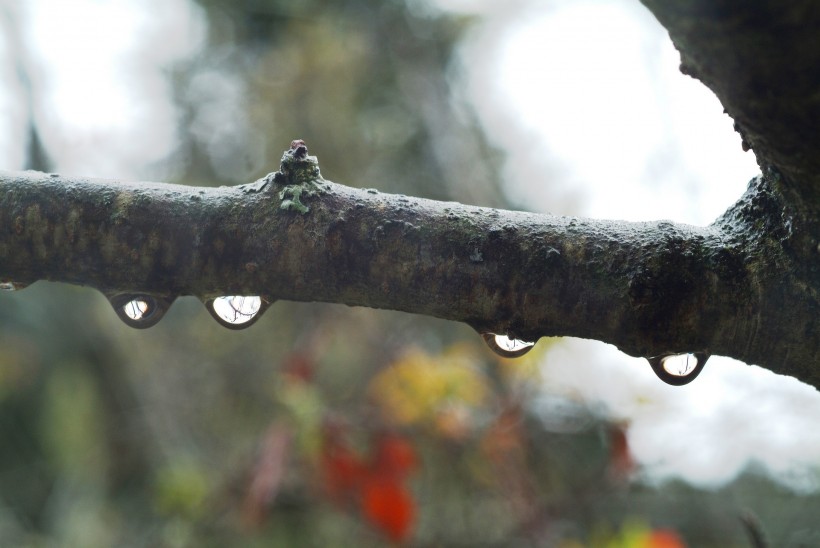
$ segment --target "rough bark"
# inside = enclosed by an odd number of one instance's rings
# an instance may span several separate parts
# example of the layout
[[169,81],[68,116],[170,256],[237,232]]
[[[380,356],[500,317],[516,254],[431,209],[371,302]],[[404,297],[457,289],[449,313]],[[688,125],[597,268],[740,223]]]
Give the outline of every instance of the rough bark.
[[527,214],[385,194],[330,183],[319,176],[317,161],[298,143],[285,153],[279,172],[249,185],[212,189],[148,183],[82,180],[31,172],[0,174],[0,279],[23,285],[41,279],[89,285],[108,293],[150,293],[169,303],[175,296],[262,295],[266,298],[333,302],[406,311],[466,322],[481,332],[505,333],[526,340],[559,334],[611,342],[630,355],[647,357],[682,352],[702,352],[730,356],[820,386],[820,281],[816,149],[819,144],[820,65],[810,61],[820,54],[813,31],[787,23],[814,18],[820,11],[807,1],[801,10],[771,2],[725,3],[708,0],[672,3],[646,1],[683,53],[683,66],[713,89],[737,121],[746,142],[754,148],[763,169],[739,202],[708,228],[664,222],[632,223]]
[[700,351],[731,356],[795,375],[803,362],[815,363],[818,357],[817,302],[793,274],[797,267],[782,248],[791,235],[781,226],[785,206],[776,199],[777,176],[754,179],[746,196],[713,226],[702,228],[665,222],[632,223],[529,214],[384,194],[333,184],[320,177],[316,158],[307,156],[303,146],[286,151],[280,171],[250,185],[212,189],[156,184],[73,179],[31,172],[0,177],[0,261],[5,276],[22,285],[40,278],[86,284],[108,293],[141,292],[171,300],[178,295],[197,295],[204,300],[224,294],[264,295],[267,299],[315,300],[415,312],[468,323],[481,332],[506,333],[526,340],[555,335],[569,335],[609,341],[631,355],[648,357],[677,352]]
[[[784,3],[771,0],[759,0],[738,3],[727,0],[642,0],[666,29],[681,55],[681,71],[700,80],[716,94],[743,138],[744,147],[753,148],[764,174],[777,174],[766,192],[747,194],[748,206],[769,201],[782,212],[748,225],[745,239],[767,238],[770,244],[758,248],[756,272],[769,271],[768,277],[757,288],[761,301],[769,304],[749,311],[761,315],[798,304],[797,314],[808,314],[787,326],[763,322],[753,335],[763,346],[767,340],[772,348],[769,359],[757,362],[779,372],[793,375],[815,386],[820,386],[820,353],[818,341],[818,304],[820,288],[820,153],[820,55],[820,4],[809,0]],[[810,351],[797,359],[786,347],[774,351],[774,340],[783,337],[785,329],[794,329],[793,337]],[[737,213],[730,210],[723,219],[728,219]]]

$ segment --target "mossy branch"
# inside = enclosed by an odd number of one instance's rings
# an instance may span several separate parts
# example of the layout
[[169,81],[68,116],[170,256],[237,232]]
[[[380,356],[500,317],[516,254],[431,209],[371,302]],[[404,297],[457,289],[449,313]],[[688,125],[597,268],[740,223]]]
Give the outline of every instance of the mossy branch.
[[820,386],[820,212],[820,42],[820,7],[812,0],[794,2],[689,0],[677,2],[643,1],[666,27],[682,56],[682,70],[706,82],[734,118],[747,146],[754,149],[764,174],[752,180],[745,195],[712,225],[703,228],[664,222],[632,223],[538,215],[431,201],[356,189],[325,181],[303,143],[294,141],[277,173],[245,186],[210,189],[148,183],[131,184],[70,178],[38,173],[0,174],[0,288],[46,279],[93,286],[109,294],[140,291],[168,304],[178,295],[196,295],[205,300],[221,295],[262,295],[267,302],[277,299],[334,302],[407,311],[468,323],[481,332],[503,333],[529,340],[552,335],[568,335],[610,342],[630,355],[650,357],[679,352],[727,355]]
[[[0,174],[0,279],[23,285],[42,279],[94,286],[109,295],[125,292],[149,294],[170,303],[177,295],[195,295],[205,300],[221,295],[262,295],[267,302],[281,299],[330,302],[406,311],[464,322],[483,332],[503,333],[530,341],[543,336],[569,335],[610,342],[631,355],[648,357],[677,352],[704,352],[726,355],[816,382],[809,364],[818,361],[817,283],[801,278],[797,255],[789,248],[800,220],[790,213],[788,227],[782,223],[789,205],[778,199],[778,178],[772,174],[753,180],[745,197],[714,225],[703,228],[666,222],[632,223],[521,213],[379,193],[330,183],[322,178],[316,161],[301,144],[286,151],[279,171],[249,185],[215,188],[78,179],[32,172]],[[285,207],[299,198],[301,207]]]

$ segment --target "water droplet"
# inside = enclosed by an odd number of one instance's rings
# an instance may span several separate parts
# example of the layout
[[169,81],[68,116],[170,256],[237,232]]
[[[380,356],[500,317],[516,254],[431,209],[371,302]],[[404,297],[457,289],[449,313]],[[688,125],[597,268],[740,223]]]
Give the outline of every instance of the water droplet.
[[691,353],[669,354],[652,358],[648,358],[650,365],[659,379],[668,384],[675,386],[681,386],[690,383],[699,375],[711,354],[704,352],[695,352]]
[[7,291],[13,291],[17,289],[16,285],[12,282],[8,281],[9,282],[0,282],[0,290]]
[[171,304],[168,300],[150,295],[146,294],[118,294],[108,297],[118,316],[128,325],[135,328],[142,329],[151,327],[160,321]]
[[505,335],[501,335],[492,333],[483,333],[481,336],[491,350],[500,356],[507,358],[514,358],[522,356],[530,351],[534,347],[535,343],[512,338]]
[[262,312],[269,306],[268,302],[260,296],[221,296],[206,302],[206,307],[213,317],[222,325],[231,329],[242,329],[250,326],[260,317]]
[[137,321],[144,318],[151,308],[149,301],[142,299],[135,299],[130,301],[123,306],[123,312],[132,320]]

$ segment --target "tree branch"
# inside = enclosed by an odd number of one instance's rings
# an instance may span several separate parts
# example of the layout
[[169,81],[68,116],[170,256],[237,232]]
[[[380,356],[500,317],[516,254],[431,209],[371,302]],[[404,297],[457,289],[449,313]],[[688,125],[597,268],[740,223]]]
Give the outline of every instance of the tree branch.
[[94,286],[109,295],[121,292],[152,294],[169,303],[178,295],[195,295],[205,300],[221,295],[262,295],[268,300],[321,301],[399,310],[464,322],[481,332],[503,333],[526,340],[561,334],[611,342],[630,355],[647,357],[680,352],[705,352],[730,356],[820,384],[808,364],[818,363],[817,284],[790,275],[795,266],[780,244],[790,236],[780,227],[783,207],[772,189],[776,176],[754,179],[745,197],[714,225],[702,228],[668,222],[632,223],[529,214],[386,194],[334,184],[320,177],[317,160],[297,143],[284,154],[280,171],[252,184],[212,189],[160,184],[74,179],[32,172],[0,174],[0,273],[20,285],[43,279]]
[[813,0],[784,4],[762,0],[739,3],[722,0],[644,1],[667,29],[681,53],[683,70],[702,80],[714,91],[735,120],[747,146],[753,147],[764,174],[752,180],[745,195],[710,227],[701,228],[664,222],[631,223],[528,214],[390,195],[333,184],[320,177],[317,162],[298,141],[284,154],[280,171],[254,183],[230,188],[208,189],[150,183],[130,184],[76,179],[28,172],[0,174],[0,280],[22,285],[41,279],[92,285],[120,304],[123,292],[152,294],[161,309],[179,295],[193,294],[205,300],[221,295],[263,295],[267,301],[278,299],[333,302],[399,310],[466,322],[480,332],[502,333],[527,340],[554,335],[585,337],[613,343],[629,355],[651,357],[684,351],[727,355],[820,386],[820,154],[820,36],[816,32],[820,9]]
[[[793,375],[818,387],[820,360],[818,356],[818,291],[820,283],[820,156],[816,153],[820,145],[820,35],[816,31],[820,22],[820,4],[811,0],[784,3],[767,0],[753,0],[739,3],[728,0],[642,0],[667,30],[681,55],[681,71],[702,81],[716,94],[742,136],[744,147],[754,149],[758,162],[768,179],[766,191],[757,196],[746,194],[746,211],[766,201],[769,210],[768,221],[747,228],[747,242],[757,234],[770,241],[756,250],[768,255],[759,268],[770,276],[757,287],[760,301],[769,303],[753,313],[758,314],[775,312],[778,299],[785,298],[780,307],[798,306],[797,316],[810,311],[801,322],[787,321],[788,328],[771,323],[771,331],[757,329],[752,336],[759,341],[770,341],[782,337],[805,338],[804,345],[813,350],[796,361],[788,348],[772,353],[765,363],[777,371]],[[737,206],[723,217],[729,219],[740,211]],[[787,262],[787,268],[772,263]],[[775,238],[765,231],[778,232]],[[790,336],[784,329],[795,329]]]

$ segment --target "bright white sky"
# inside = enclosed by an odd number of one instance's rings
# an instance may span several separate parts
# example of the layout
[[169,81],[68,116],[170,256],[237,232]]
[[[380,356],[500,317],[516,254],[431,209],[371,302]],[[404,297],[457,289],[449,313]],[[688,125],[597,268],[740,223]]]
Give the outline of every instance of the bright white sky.
[[[731,121],[708,89],[678,72],[679,58],[665,32],[636,0],[563,0],[551,1],[435,0],[442,8],[483,13],[485,19],[462,48],[467,93],[497,146],[509,149],[505,188],[512,201],[543,212],[635,220],[665,219],[707,225],[738,197],[757,170],[752,153],[743,153]],[[0,0],[0,169],[20,169],[25,155],[25,112],[14,64],[21,55],[33,55],[42,70],[30,76],[48,108],[35,114],[59,171],[101,177],[140,178],[176,145],[176,117],[164,69],[197,50],[204,34],[201,13],[185,0],[75,0],[70,3],[41,0]],[[731,480],[751,458],[760,462],[785,483],[798,490],[820,489],[820,479],[812,470],[820,466],[820,435],[808,436],[820,419],[820,394],[797,381],[715,356],[695,383],[676,389],[657,381],[645,360],[628,358],[607,344],[569,339],[546,356],[544,412],[548,414],[555,394],[604,407],[610,416],[630,422],[629,438],[633,451],[653,479],[678,476],[704,486]],[[23,27],[17,43],[3,14],[17,12],[30,24]]]
[[[15,56],[32,56],[40,70],[29,75],[43,110],[34,112],[44,142],[60,171],[67,173],[127,179],[144,175],[151,164],[165,157],[177,143],[175,134],[177,113],[170,98],[171,88],[165,71],[173,62],[197,51],[204,36],[204,22],[199,12],[185,0],[74,0],[67,2],[40,0],[0,0],[0,90],[16,84],[14,71],[2,72],[14,66]],[[22,138],[10,139],[0,151],[0,166],[11,168],[20,163],[26,145],[24,132]],[[29,105],[0,97],[0,120],[6,122],[6,112],[25,112]],[[31,24],[20,26],[11,19],[4,20],[4,12],[17,14],[18,19]],[[13,124],[8,134],[19,136],[25,129]]]

